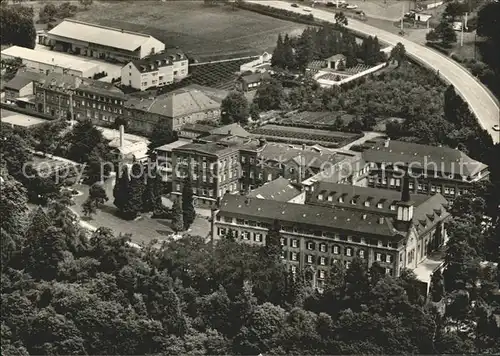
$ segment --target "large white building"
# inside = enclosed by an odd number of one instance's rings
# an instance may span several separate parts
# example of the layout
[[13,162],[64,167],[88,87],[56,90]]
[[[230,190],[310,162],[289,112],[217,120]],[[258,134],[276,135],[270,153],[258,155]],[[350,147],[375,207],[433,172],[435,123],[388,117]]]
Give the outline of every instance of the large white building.
[[76,57],[72,57],[62,54],[56,52],[40,51],[18,46],[13,46],[1,51],[1,59],[9,59],[20,58],[27,71],[45,74],[53,73],[66,74],[81,77],[91,77],[95,74],[101,72],[99,65],[81,60]]
[[131,60],[144,58],[149,55],[163,51],[165,47],[164,43],[149,35],[93,24],[83,22],[71,19],[66,19],[51,30],[45,35],[40,36],[39,41],[46,45],[52,46],[57,50],[102,59],[113,59],[124,62]]
[[152,55],[142,59],[131,61],[121,69],[121,78],[122,84],[142,91],[152,87],[160,87],[171,84],[175,81],[185,78],[188,74],[188,59],[183,53],[176,51],[168,51]]

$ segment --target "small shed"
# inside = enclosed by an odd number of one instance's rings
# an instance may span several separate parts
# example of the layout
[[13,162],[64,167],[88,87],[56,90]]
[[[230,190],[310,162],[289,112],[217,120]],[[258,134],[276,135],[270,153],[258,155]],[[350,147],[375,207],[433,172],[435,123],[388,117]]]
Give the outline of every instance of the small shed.
[[346,61],[346,57],[342,54],[336,54],[326,59],[327,64],[327,68],[337,70],[339,70],[339,68],[345,67]]

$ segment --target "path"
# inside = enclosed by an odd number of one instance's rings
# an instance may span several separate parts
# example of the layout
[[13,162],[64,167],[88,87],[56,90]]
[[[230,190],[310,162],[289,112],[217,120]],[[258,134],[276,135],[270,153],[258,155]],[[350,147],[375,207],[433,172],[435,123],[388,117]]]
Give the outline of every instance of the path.
[[[405,38],[366,24],[362,22],[350,19],[347,27],[364,35],[377,36],[378,39],[391,45],[396,45],[399,41],[405,46],[407,54],[413,59],[434,70],[439,71],[441,76],[449,83],[451,83],[467,102],[483,128],[487,130],[492,137],[495,143],[500,141],[499,133],[493,130],[493,126],[499,123],[500,108],[496,100],[490,92],[473,76],[467,70],[451,59],[431,49],[419,44],[412,42]],[[249,0],[249,2],[253,2],[303,14],[302,6],[298,8],[292,8],[288,2],[276,1],[263,1]],[[316,19],[334,23],[334,17],[332,13],[318,9],[312,9],[311,12]]]
[[377,132],[363,132],[364,136],[354,141],[349,143],[339,149],[346,150],[350,150],[351,147],[355,145],[360,145],[371,139],[384,136],[384,134]]

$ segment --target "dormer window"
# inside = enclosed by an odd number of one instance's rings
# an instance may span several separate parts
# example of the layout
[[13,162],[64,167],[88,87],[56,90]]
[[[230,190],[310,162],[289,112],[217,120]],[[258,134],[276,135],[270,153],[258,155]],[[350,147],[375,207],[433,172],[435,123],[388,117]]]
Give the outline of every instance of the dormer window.
[[341,197],[339,197],[338,201],[340,202],[338,203],[343,203],[344,201],[344,199],[342,195]]
[[366,207],[370,207],[370,200],[369,202],[368,200],[364,202],[364,206]]
[[396,210],[396,205],[395,204],[391,204],[390,206],[390,210],[392,211]]
[[321,200],[322,202],[323,198],[323,194],[318,194],[318,200]]
[[382,203],[377,203],[377,207],[378,209],[382,209],[383,205]]

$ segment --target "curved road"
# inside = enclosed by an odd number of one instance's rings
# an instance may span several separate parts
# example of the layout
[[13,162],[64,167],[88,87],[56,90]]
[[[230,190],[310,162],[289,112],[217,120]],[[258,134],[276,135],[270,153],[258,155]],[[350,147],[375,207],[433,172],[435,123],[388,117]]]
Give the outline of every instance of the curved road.
[[[497,103],[493,98],[489,91],[484,88],[468,71],[449,58],[426,47],[410,41],[400,36],[349,18],[349,23],[348,28],[366,35],[377,36],[378,39],[390,45],[395,45],[400,41],[405,47],[407,54],[428,67],[438,70],[441,76],[451,83],[467,102],[469,106],[478,119],[482,127],[488,130],[495,143],[499,142],[500,133],[493,130],[492,127],[499,124],[500,117],[500,109]],[[300,13],[307,14],[303,9],[302,5],[298,8],[291,7],[291,3],[279,1],[267,1],[249,0],[249,2],[253,2]],[[334,23],[334,14],[323,10],[316,9],[312,9],[311,13],[317,19]]]

